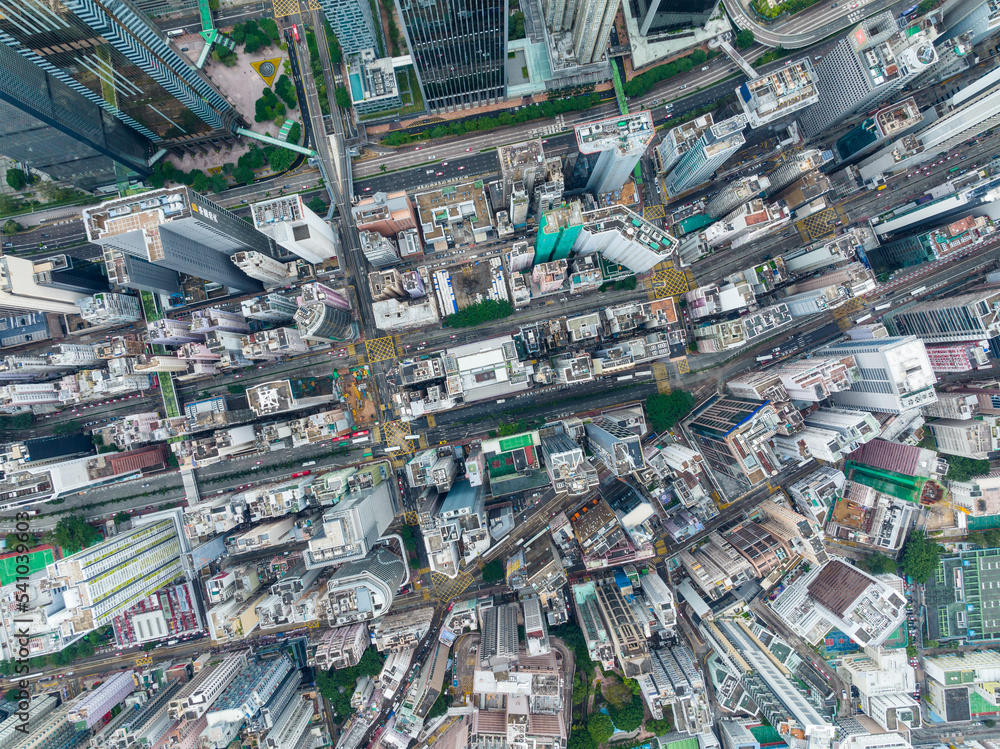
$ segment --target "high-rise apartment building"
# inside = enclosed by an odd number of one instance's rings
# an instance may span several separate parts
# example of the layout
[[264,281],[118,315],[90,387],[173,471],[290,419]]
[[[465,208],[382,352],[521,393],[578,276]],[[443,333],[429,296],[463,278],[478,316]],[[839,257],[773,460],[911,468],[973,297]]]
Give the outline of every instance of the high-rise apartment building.
[[80,300],[76,303],[80,309],[80,317],[92,325],[123,325],[135,322],[142,318],[142,310],[137,296],[119,293],[103,292]]
[[948,418],[929,421],[927,426],[934,437],[937,448],[941,453],[979,460],[987,460],[990,454],[1000,447],[1000,431],[997,427],[997,416],[985,416],[980,419],[958,419]]
[[262,287],[233,264],[231,257],[239,252],[256,251],[271,258],[277,255],[272,240],[235,215],[186,187],[177,187],[109,201],[83,211],[83,220],[88,240],[103,247],[110,278],[114,273],[114,252],[120,252],[172,271],[218,283],[240,291],[258,291]]
[[359,232],[361,250],[368,261],[375,267],[382,267],[399,262],[400,258],[398,247],[395,241],[391,238],[383,236],[373,231],[364,230]]
[[827,345],[814,353],[821,357],[841,357],[848,354],[854,356],[860,376],[849,389],[832,393],[833,402],[839,406],[889,413],[898,413],[934,402],[937,398],[934,386],[936,380],[922,341],[913,336],[874,339],[848,340]]
[[376,40],[377,27],[374,20],[371,4],[365,0],[320,0],[320,5],[336,36],[342,50],[345,54],[354,55],[364,50],[378,47]]
[[725,187],[714,197],[708,203],[706,212],[714,219],[718,219],[755,198],[762,198],[766,196],[766,192],[770,186],[770,182],[768,178],[762,175],[751,175],[744,177],[740,177]]
[[953,343],[984,340],[1000,336],[1000,289],[995,288],[956,296],[920,301],[886,313],[885,318],[887,326],[894,335],[905,336],[909,335],[916,336],[927,344],[940,343]]
[[[584,66],[601,60],[604,56],[611,30],[619,4],[613,0],[543,0],[542,6],[545,24],[560,49],[572,50],[572,57],[577,65]],[[568,38],[572,41],[568,44],[563,40]],[[567,51],[561,55],[569,55]]]
[[180,557],[184,550],[173,519],[163,519],[122,533],[49,565],[47,573],[49,588],[64,590],[59,599],[67,611],[61,629],[74,633],[84,634],[113,620],[115,616],[184,575]]
[[472,0],[460,9],[409,0],[397,0],[396,6],[426,105],[430,111],[451,111],[495,103],[504,99],[506,94],[506,51],[508,8],[506,0]]
[[328,582],[327,597],[324,601],[330,626],[336,626],[378,618],[388,612],[392,605],[395,594],[406,577],[405,565],[401,559],[393,554],[384,545],[374,549],[364,558],[343,564]]
[[600,417],[587,423],[585,429],[588,442],[593,452],[615,476],[626,476],[645,467],[640,437],[630,430],[604,417]]
[[575,131],[578,149],[583,154],[599,154],[587,184],[587,189],[600,194],[620,189],[629,178],[639,160],[656,135],[652,114],[647,110],[627,115],[612,117],[575,126]]
[[743,83],[736,91],[737,95],[752,128],[758,128],[780,119],[815,103],[819,100],[819,91],[816,85],[816,78],[809,56],[797,61],[786,63],[776,70]]
[[806,135],[816,136],[856,112],[882,102],[900,90],[911,80],[937,62],[938,56],[933,44],[940,32],[926,16],[911,22],[898,22],[890,10],[862,21],[817,64],[818,87],[824,93],[819,101],[804,111],[801,119]]
[[184,59],[140,10],[128,0],[68,0],[49,3],[36,0],[6,6],[0,21],[0,69],[6,73],[0,81],[0,152],[87,190],[115,182],[118,169],[144,176],[151,172],[148,160],[154,147],[163,147],[230,134],[239,123],[239,115],[201,72]]
[[350,208],[356,226],[359,232],[363,230],[375,231],[387,237],[394,237],[401,232],[411,229],[416,229],[418,225],[418,218],[411,201],[404,190],[392,193],[378,192],[361,200]]
[[285,264],[274,258],[255,251],[237,252],[231,258],[233,263],[248,276],[259,281],[267,288],[285,285],[291,280],[290,264]]
[[769,440],[777,431],[780,420],[773,404],[717,395],[697,407],[688,422],[688,427],[704,457],[713,468],[754,485],[778,472],[779,462],[773,453]]
[[357,338],[357,326],[350,312],[336,307],[326,305],[321,302],[312,302],[300,307],[296,312],[294,318],[297,324],[300,335],[304,341],[311,343],[324,343],[350,341]]
[[271,293],[254,298],[241,301],[241,311],[243,316],[248,319],[253,319],[270,322],[286,322],[292,320],[298,307],[294,299],[282,296],[276,293]]
[[310,540],[308,549],[304,553],[304,561],[308,569],[361,559],[370,552],[375,541],[384,533],[394,516],[394,510],[388,483],[383,481],[374,488],[356,490],[344,496],[335,506],[324,513],[322,521],[322,532]]
[[675,197],[707,181],[715,171],[725,163],[746,141],[743,132],[747,122],[747,116],[740,114],[718,123],[710,123],[693,144],[688,144],[685,152],[677,160],[665,181],[668,196]]
[[75,291],[70,291],[39,285],[35,280],[32,260],[9,255],[0,257],[0,310],[15,312],[29,311],[62,314],[79,314],[77,303],[86,298],[87,294]]

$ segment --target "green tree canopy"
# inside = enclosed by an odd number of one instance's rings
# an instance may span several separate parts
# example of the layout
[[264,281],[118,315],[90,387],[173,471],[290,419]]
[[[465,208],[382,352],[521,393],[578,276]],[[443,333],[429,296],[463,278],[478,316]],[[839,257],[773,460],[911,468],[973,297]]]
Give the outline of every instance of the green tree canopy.
[[939,564],[939,558],[943,551],[943,547],[927,538],[924,533],[912,533],[903,548],[902,565],[904,573],[912,578],[915,583],[927,583]]
[[119,525],[130,521],[131,517],[128,512],[123,511],[119,511],[114,515],[113,520],[114,523]]
[[6,173],[6,182],[13,190],[23,190],[29,183],[29,179],[27,175],[23,170],[16,168],[9,168]]
[[487,299],[468,306],[446,317],[443,326],[456,328],[471,327],[510,316],[514,311],[512,304],[505,300],[499,301],[491,299]]
[[330,703],[334,713],[342,719],[346,719],[354,712],[350,705],[350,699],[358,680],[365,676],[378,676],[384,664],[384,656],[372,647],[368,647],[362,656],[357,665],[343,669],[331,670],[327,672],[318,671],[316,675],[316,684],[319,691]]
[[309,209],[321,216],[326,214],[329,205],[318,196],[314,196],[305,204]]
[[13,219],[9,219],[3,224],[2,233],[6,235],[11,235],[23,230],[25,227]]
[[865,557],[861,562],[867,571],[874,575],[884,574],[886,573],[895,572],[897,566],[895,561],[884,554],[873,552]]
[[238,166],[233,173],[233,177],[236,182],[246,185],[249,185],[253,183],[255,178],[255,174],[251,168],[247,166]]
[[352,100],[345,86],[338,86],[335,91],[335,99],[339,107],[345,110],[349,110],[352,105]]
[[523,12],[519,10],[511,13],[508,22],[508,41],[514,41],[526,38],[525,21],[525,17]]
[[586,725],[586,729],[597,745],[606,743],[614,733],[614,727],[610,717],[602,713],[598,713],[589,717]]
[[68,434],[74,434],[80,432],[82,429],[82,423],[72,419],[67,421],[59,423],[53,428],[53,432],[56,436],[60,436]]
[[448,708],[448,701],[447,690],[442,690],[438,697],[432,705],[427,714],[426,720],[430,721],[446,713]]
[[983,534],[984,539],[986,542],[986,548],[995,548],[1000,547],[1000,529],[988,529]]
[[594,740],[589,731],[581,727],[574,727],[568,740],[567,749],[597,749],[597,744]]
[[739,31],[736,37],[736,47],[743,49],[751,47],[755,42],[755,37],[753,32],[747,28]]
[[294,85],[287,75],[283,74],[275,81],[274,91],[284,102],[288,109],[294,109],[297,104],[297,97]]
[[298,144],[302,136],[301,126],[298,122],[294,122],[290,128],[286,137],[286,141],[289,143]]
[[665,717],[659,720],[653,719],[649,719],[645,721],[645,729],[657,736],[662,736],[670,732],[673,727],[672,721]]
[[421,563],[419,559],[414,557],[409,560],[409,564],[412,570],[419,570],[421,566]]
[[487,563],[482,570],[482,575],[484,582],[491,583],[502,582],[505,578],[505,569],[503,563],[496,559]]
[[646,397],[646,412],[649,418],[652,429],[657,432],[662,432],[671,428],[688,414],[695,404],[695,397],[686,391],[680,390],[674,390],[668,394],[658,393]]
[[966,481],[972,478],[987,475],[990,469],[990,462],[987,460],[979,460],[971,459],[959,456],[947,455],[946,458],[949,465],[949,469],[946,478],[952,481]]
[[101,540],[101,534],[92,526],[87,524],[83,516],[76,515],[62,517],[58,522],[53,532],[54,539],[64,552],[71,554],[93,545]]
[[265,87],[260,98],[255,101],[255,121],[260,123],[273,120],[276,118],[285,114],[286,110],[285,104],[279,100],[276,94],[270,88]]
[[644,718],[644,704],[641,696],[633,694],[630,689],[631,699],[620,707],[609,701],[607,705],[609,713],[615,727],[622,731],[629,732],[635,730],[641,726]]

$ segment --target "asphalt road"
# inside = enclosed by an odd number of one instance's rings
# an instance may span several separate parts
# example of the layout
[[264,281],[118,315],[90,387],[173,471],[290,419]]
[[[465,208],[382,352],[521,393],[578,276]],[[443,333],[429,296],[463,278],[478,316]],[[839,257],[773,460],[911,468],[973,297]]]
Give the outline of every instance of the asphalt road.
[[752,30],[758,43],[786,49],[799,49],[809,46],[834,33],[847,28],[861,19],[895,5],[902,7],[903,3],[892,0],[851,1],[845,0],[825,0],[775,25],[766,26],[756,21],[746,9],[741,0],[724,0],[724,6],[739,28]]

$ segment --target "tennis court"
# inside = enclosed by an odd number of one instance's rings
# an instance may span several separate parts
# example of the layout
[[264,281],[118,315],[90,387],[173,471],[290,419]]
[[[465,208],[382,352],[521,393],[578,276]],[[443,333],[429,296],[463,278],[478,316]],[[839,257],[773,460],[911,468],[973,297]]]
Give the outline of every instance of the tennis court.
[[[54,562],[54,551],[52,546],[46,546],[34,550],[28,553],[28,575],[44,570],[48,564]],[[6,585],[17,581],[18,574],[17,569],[17,554],[13,553],[0,557],[0,585]]]

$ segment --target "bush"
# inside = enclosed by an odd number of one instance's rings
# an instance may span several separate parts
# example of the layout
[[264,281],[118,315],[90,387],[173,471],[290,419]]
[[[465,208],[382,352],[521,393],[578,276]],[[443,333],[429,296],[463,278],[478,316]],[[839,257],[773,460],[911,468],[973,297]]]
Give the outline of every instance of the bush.
[[678,390],[667,394],[659,393],[648,396],[645,401],[646,411],[650,421],[651,428],[658,433],[671,428],[688,414],[695,404],[694,396],[684,390]]
[[421,562],[418,558],[414,557],[409,560],[409,566],[414,570],[419,570],[421,566]]
[[277,44],[280,40],[280,33],[276,22],[271,18],[263,18],[257,19],[257,23],[261,31],[265,33],[271,41],[272,44]]
[[[339,43],[327,20],[323,19],[324,27],[330,56],[332,64],[337,65],[342,64],[343,56]],[[390,37],[392,30],[395,26],[390,9],[389,13],[390,29]],[[398,29],[396,32],[398,38]]]
[[[244,44],[244,50],[247,54],[251,54],[272,44],[272,38],[261,26],[257,20],[251,20],[235,25],[230,36],[237,44]],[[275,37],[273,41],[277,42],[277,27],[275,23],[274,27]]]
[[510,302],[487,299],[464,308],[453,314],[447,316],[442,324],[446,327],[452,327],[456,328],[471,327],[510,316],[515,312]]
[[404,549],[409,552],[415,551],[417,548],[417,543],[415,531],[416,526],[408,525],[403,525],[400,530],[400,535],[403,539]]
[[26,173],[20,169],[14,168],[9,168],[6,173],[6,180],[8,185],[15,190],[23,190],[30,182],[30,181]]
[[921,0],[917,8],[917,14],[921,16],[925,15],[931,11],[934,7],[936,3],[936,0]]
[[[388,21],[387,28],[389,38],[393,48],[393,56],[397,56],[402,48],[400,34],[394,18],[394,3],[390,0],[381,0],[382,5],[385,10]],[[331,36],[328,31],[328,38]]]
[[227,67],[234,67],[238,61],[238,57],[237,53],[228,49],[221,44],[214,47],[211,54],[212,59],[222,64]]
[[250,185],[254,182],[255,176],[253,170],[246,166],[238,166],[233,173],[233,177],[236,182],[246,185]]
[[736,37],[736,47],[743,49],[751,47],[755,42],[755,37],[752,31],[748,29],[740,30]]
[[274,91],[284,102],[288,109],[294,109],[297,105],[297,98],[294,84],[290,80],[287,75],[282,74],[275,83],[274,87]]
[[374,677],[379,674],[384,664],[384,656],[373,647],[369,647],[362,656],[357,665],[343,669],[331,670],[327,672],[317,671],[316,676],[316,687],[320,692],[331,704],[334,714],[343,719],[348,717],[354,712],[350,705],[350,700],[357,682],[364,676]]
[[672,731],[673,725],[669,719],[664,718],[659,720],[653,719],[649,719],[645,721],[645,729],[657,736],[662,736]]
[[489,583],[496,583],[505,580],[505,571],[504,566],[500,561],[495,559],[490,561],[483,567],[482,572],[483,581]]
[[3,225],[2,229],[2,233],[6,235],[11,235],[23,230],[24,226],[12,219],[8,219]]
[[943,547],[931,541],[922,533],[912,533],[903,548],[902,567],[905,574],[909,576],[917,583],[926,583],[930,578],[937,568],[940,556],[943,551]]

